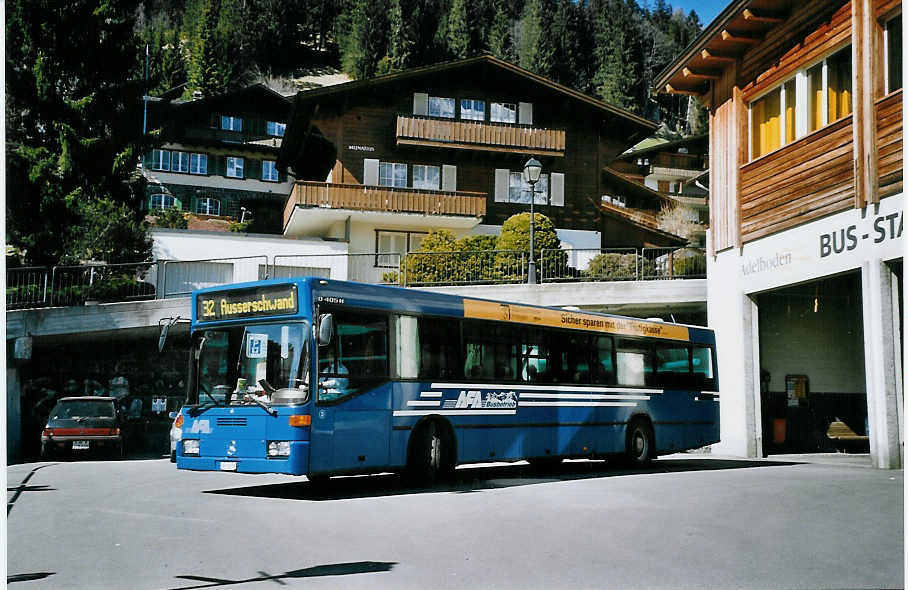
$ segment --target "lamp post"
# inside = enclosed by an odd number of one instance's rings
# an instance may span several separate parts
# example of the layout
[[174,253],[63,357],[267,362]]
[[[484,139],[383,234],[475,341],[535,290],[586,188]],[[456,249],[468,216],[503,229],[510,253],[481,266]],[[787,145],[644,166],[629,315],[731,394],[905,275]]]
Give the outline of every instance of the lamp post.
[[534,213],[535,191],[535,185],[540,178],[542,166],[539,161],[532,157],[525,165],[523,171],[523,180],[530,185],[530,232],[529,245],[528,284],[536,284],[536,272],[534,254],[534,224],[535,218]]

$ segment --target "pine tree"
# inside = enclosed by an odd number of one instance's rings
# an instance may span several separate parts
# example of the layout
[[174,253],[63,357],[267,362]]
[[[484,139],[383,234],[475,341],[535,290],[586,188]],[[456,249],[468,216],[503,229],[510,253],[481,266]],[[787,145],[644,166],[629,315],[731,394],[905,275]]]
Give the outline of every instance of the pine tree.
[[553,68],[554,52],[552,41],[550,25],[552,12],[550,0],[528,0],[524,6],[519,25],[520,32],[517,47],[518,64],[522,67],[543,76],[550,77]]
[[[414,32],[411,24],[414,20],[412,12],[419,8],[406,0],[391,0],[389,16],[390,35],[388,52],[390,71],[400,71],[409,67],[413,58],[412,54],[414,43]],[[406,7],[408,18],[404,18],[404,11]]]
[[474,51],[472,36],[473,23],[470,12],[471,5],[470,0],[453,0],[447,22],[447,47],[451,56],[458,59],[469,57]]
[[342,64],[345,72],[356,79],[370,78],[376,74],[379,60],[387,53],[388,27],[387,17],[389,6],[387,0],[355,0],[350,14],[350,25],[349,30],[342,42]]
[[204,0],[201,10],[192,57],[192,65],[189,78],[189,92],[199,92],[204,96],[213,96],[224,91],[224,79],[220,57],[218,33],[217,29],[220,16],[220,0]]
[[494,0],[494,13],[489,33],[489,49],[492,55],[504,60],[512,62],[516,60],[516,55],[513,36],[513,18],[510,8],[511,4],[506,0]]
[[594,37],[596,45],[595,59],[597,66],[592,81],[596,95],[605,102],[624,108],[634,109],[635,105],[631,87],[635,79],[629,37],[634,32],[632,13],[632,8],[623,0],[602,0],[591,5],[594,18]]
[[[20,0],[7,6],[6,34],[7,198],[7,244],[24,251],[29,264],[55,264],[62,260],[80,258],[69,239],[76,233],[90,240],[93,231],[86,221],[86,208],[104,202],[125,205],[134,222],[141,219],[140,206],[144,189],[133,182],[141,141],[142,52],[134,31],[137,0],[73,0],[51,7],[42,0]],[[125,238],[113,246],[140,261],[150,255],[150,250]],[[144,232],[138,228],[138,241],[144,240]]]

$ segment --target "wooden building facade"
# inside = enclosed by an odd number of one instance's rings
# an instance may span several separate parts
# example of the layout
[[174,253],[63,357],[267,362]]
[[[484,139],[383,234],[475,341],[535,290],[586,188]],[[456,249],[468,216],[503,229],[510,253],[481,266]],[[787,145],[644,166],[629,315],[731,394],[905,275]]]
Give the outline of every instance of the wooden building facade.
[[[284,234],[344,238],[350,242],[350,252],[392,246],[402,253],[414,249],[414,240],[432,229],[447,228],[459,233],[494,233],[510,215],[529,211],[530,193],[519,175],[528,159],[535,156],[543,165],[543,175],[536,187],[534,210],[552,218],[565,247],[601,248],[601,217],[598,205],[604,192],[600,172],[605,164],[656,129],[653,123],[490,56],[481,56],[298,93],[280,159],[298,177],[284,212]],[[384,236],[395,233],[408,238],[389,240]]]
[[[780,450],[823,450],[827,423],[838,412],[849,416],[850,428],[868,439],[873,465],[891,469],[903,465],[904,433],[902,378],[902,334],[903,114],[901,2],[890,0],[736,0],[730,4],[656,81],[658,91],[696,95],[710,112],[710,223],[709,314],[722,350],[719,370],[723,374],[722,447],[735,455],[754,456]],[[799,438],[803,444],[793,449],[790,441]],[[791,385],[809,382],[810,388]]]

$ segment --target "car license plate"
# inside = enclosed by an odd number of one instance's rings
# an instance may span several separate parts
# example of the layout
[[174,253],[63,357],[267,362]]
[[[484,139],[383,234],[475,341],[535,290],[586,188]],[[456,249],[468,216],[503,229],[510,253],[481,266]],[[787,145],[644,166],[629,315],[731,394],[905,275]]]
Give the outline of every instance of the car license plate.
[[235,462],[222,461],[219,466],[221,471],[237,471],[237,463]]
[[77,450],[85,450],[89,449],[89,441],[77,441],[72,441],[72,449]]

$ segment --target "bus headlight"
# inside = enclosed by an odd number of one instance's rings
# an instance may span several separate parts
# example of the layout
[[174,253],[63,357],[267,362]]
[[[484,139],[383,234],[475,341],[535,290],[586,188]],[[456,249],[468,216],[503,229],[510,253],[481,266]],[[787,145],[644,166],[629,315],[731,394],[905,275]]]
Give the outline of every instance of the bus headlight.
[[183,455],[191,455],[198,456],[200,453],[200,441],[197,439],[182,439],[183,449]]
[[269,441],[267,447],[267,454],[269,458],[284,458],[289,457],[290,451],[290,441]]

